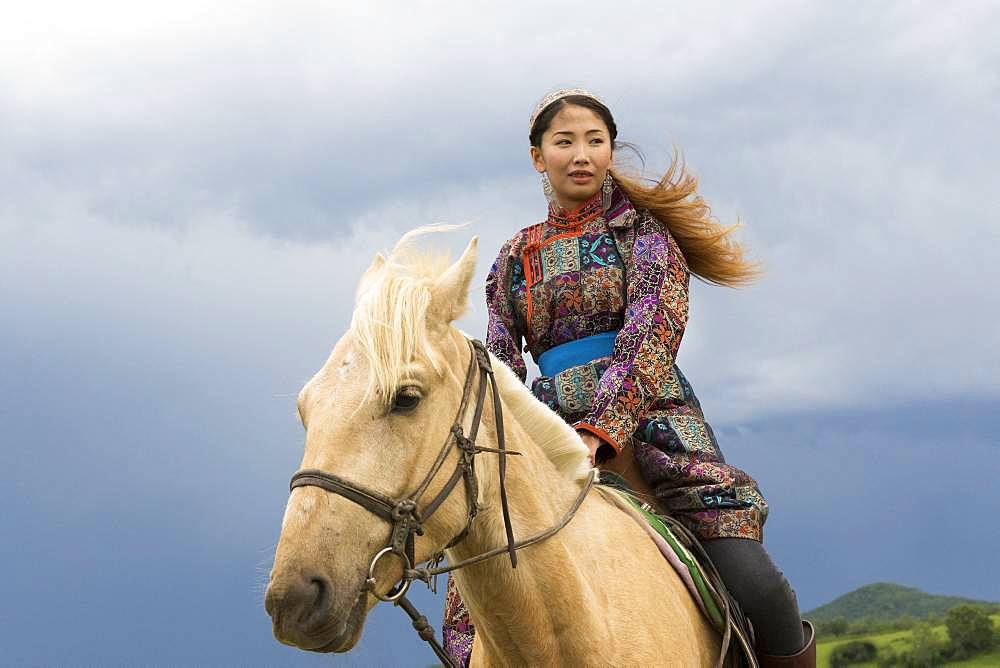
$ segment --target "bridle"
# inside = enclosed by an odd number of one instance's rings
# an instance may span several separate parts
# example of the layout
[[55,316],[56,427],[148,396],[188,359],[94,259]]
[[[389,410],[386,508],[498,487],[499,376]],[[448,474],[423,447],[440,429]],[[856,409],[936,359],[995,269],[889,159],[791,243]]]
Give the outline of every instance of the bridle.
[[[306,486],[315,486],[344,497],[390,523],[392,528],[388,544],[376,552],[370,563],[366,580],[360,593],[369,592],[381,601],[392,602],[406,610],[421,638],[428,642],[446,666],[453,667],[454,663],[437,641],[434,630],[404,596],[414,580],[420,580],[433,589],[432,577],[507,553],[514,569],[517,565],[517,550],[548,538],[568,524],[585,499],[595,480],[593,470],[574,503],[558,524],[521,541],[515,541],[510,520],[505,483],[507,455],[522,454],[506,449],[501,402],[487,350],[480,340],[470,339],[471,354],[461,400],[455,420],[433,465],[414,491],[399,500],[331,473],[316,469],[301,469],[291,477],[290,490]],[[438,566],[444,557],[444,551],[460,543],[468,534],[479,509],[475,457],[480,452],[498,453],[500,498],[507,544],[446,567]],[[423,525],[450,495],[460,480],[464,481],[467,507],[467,520],[463,529],[427,561],[427,567],[415,568],[415,535],[423,535]],[[385,595],[376,592],[375,568],[380,560],[391,553],[403,563],[403,574],[399,582]],[[484,409],[488,382],[491,390],[497,443],[497,448],[482,447],[475,444]],[[454,472],[436,496],[423,509],[418,509],[418,503],[443,466],[454,447],[460,452]],[[477,369],[479,378],[476,401],[468,436],[464,434],[462,423],[467,410]]]

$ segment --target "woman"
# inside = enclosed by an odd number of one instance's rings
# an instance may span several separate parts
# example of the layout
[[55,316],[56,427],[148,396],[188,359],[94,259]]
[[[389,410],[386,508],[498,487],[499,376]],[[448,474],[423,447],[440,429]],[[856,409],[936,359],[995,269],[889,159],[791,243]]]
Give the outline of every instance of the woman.
[[[687,320],[689,274],[720,285],[738,286],[753,278],[756,266],[743,260],[741,248],[710,218],[708,206],[696,193],[696,181],[674,162],[660,182],[648,187],[612,167],[617,129],[610,111],[595,95],[579,88],[550,93],[537,105],[530,119],[530,154],[550,203],[547,220],[522,230],[504,244],[486,282],[489,319],[487,347],[525,381],[526,371],[521,348],[523,339],[543,374],[532,383],[532,392],[576,428],[598,467],[615,458],[631,458],[662,507],[698,535],[734,597],[754,625],[762,666],[815,666],[815,644],[811,627],[801,621],[794,593],[762,547],[762,527],[769,509],[753,478],[726,462],[690,385],[674,362]],[[445,615],[445,641],[456,660],[467,661],[473,630],[454,585],[450,583]]]

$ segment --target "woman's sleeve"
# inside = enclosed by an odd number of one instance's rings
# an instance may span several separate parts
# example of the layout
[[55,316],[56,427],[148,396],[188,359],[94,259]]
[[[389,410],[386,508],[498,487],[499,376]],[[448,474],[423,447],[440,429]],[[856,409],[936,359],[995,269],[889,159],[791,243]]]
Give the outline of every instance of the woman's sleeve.
[[511,242],[507,241],[502,248],[486,279],[486,300],[489,320],[487,330],[486,345],[487,349],[514,371],[523,383],[527,375],[525,363],[521,352],[522,334],[517,328],[513,311],[511,295],[513,263],[515,259],[510,254]]
[[591,432],[621,452],[637,427],[639,417],[661,393],[664,380],[671,369],[687,322],[689,276],[687,266],[676,245],[665,228],[649,215],[639,215],[636,219],[633,242],[626,264],[626,312],[623,327],[616,337],[611,364],[600,379],[591,411],[579,422],[574,425],[578,430]]

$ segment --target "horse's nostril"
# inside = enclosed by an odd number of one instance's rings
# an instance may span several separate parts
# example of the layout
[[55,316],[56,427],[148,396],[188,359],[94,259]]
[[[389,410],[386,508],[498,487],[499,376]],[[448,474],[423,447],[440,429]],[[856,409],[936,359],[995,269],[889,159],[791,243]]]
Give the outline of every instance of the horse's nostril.
[[314,577],[311,582],[315,592],[312,608],[312,614],[322,614],[329,608],[331,595],[331,589],[328,582],[324,579],[319,577]]
[[298,606],[301,623],[307,627],[323,624],[326,620],[332,605],[333,594],[331,582],[323,576],[315,575],[316,576],[303,578],[299,589],[300,595]]
[[333,594],[331,582],[321,575],[307,576],[295,578],[293,582],[284,582],[269,587],[265,597],[265,609],[279,628],[290,625],[308,628],[325,622],[333,603]]

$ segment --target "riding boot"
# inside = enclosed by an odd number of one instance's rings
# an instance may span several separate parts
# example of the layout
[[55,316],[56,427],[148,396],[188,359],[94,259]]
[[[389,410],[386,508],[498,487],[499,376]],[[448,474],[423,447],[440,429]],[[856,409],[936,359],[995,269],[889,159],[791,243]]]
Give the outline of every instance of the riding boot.
[[803,648],[793,655],[774,656],[770,655],[759,655],[758,657],[761,668],[816,668],[816,643],[815,630],[811,622],[803,620],[802,624],[805,641]]

